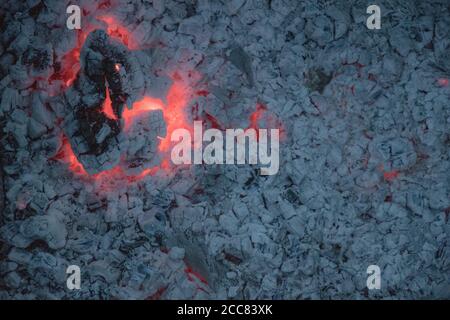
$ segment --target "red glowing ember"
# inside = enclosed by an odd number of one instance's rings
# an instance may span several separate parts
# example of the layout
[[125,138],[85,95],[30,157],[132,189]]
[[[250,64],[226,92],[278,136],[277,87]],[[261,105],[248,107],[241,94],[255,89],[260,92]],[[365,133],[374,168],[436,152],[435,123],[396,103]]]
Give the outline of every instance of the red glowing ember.
[[447,87],[449,84],[449,79],[447,78],[440,78],[437,80],[437,84],[442,87]]
[[108,118],[114,120],[118,120],[118,119],[112,108],[112,101],[111,101],[108,87],[106,87],[106,92],[105,99],[103,104],[102,111]]
[[149,111],[154,110],[163,110],[164,106],[163,102],[159,99],[153,98],[146,95],[144,98],[134,103],[131,109],[125,108],[122,113],[122,118],[124,119],[125,125],[124,127],[125,131],[128,131],[134,119],[138,118],[140,115],[144,114]]
[[[76,77],[80,68],[79,60],[80,56],[80,52],[89,33],[102,27],[97,25],[88,23],[80,30],[78,30],[76,46],[61,58],[60,67],[50,78],[49,81],[61,80],[65,89],[72,84]],[[134,50],[139,48],[130,31],[121,25],[115,17],[107,15],[97,17],[98,21],[103,21],[107,26],[107,33],[112,37],[119,40],[131,50]],[[120,69],[120,65],[116,63],[115,68],[118,72]]]
[[73,151],[69,141],[68,140],[64,135],[62,138],[62,146],[59,151],[52,159],[53,160],[58,160],[68,164],[69,169],[75,174],[78,175],[87,175],[87,173],[84,168],[82,164],[79,161]]
[[[179,71],[172,74],[173,85],[169,88],[165,101],[157,98],[146,96],[134,103],[130,109],[125,107],[120,115],[116,115],[113,110],[109,91],[106,87],[105,99],[101,110],[109,119],[118,120],[120,116],[123,120],[125,135],[137,118],[152,110],[162,110],[166,126],[166,137],[160,139],[159,149],[162,159],[160,166],[144,170],[137,175],[129,176],[124,168],[120,165],[95,175],[88,174],[76,157],[67,139],[63,138],[63,146],[55,159],[60,160],[68,164],[69,169],[76,174],[95,179],[109,179],[113,177],[127,180],[131,182],[139,180],[148,175],[153,175],[159,170],[170,170],[170,149],[172,145],[171,136],[174,130],[182,128],[193,133],[193,128],[187,117],[186,108],[192,96],[205,96],[210,93],[205,90],[193,91],[188,82],[195,82],[201,80],[201,75],[191,70],[181,75]],[[89,33],[100,27],[94,25],[87,25],[78,34],[78,45],[63,57],[61,63],[61,70],[52,77],[55,79],[61,79],[66,87],[70,86],[78,74],[80,51]],[[107,27],[107,33],[112,37],[119,40],[131,50],[138,49],[139,47],[131,32],[121,25],[115,17],[110,15],[97,16],[98,21],[103,21]],[[249,117],[250,124],[248,128],[280,128],[283,134],[281,124],[275,115],[269,112],[266,106],[258,103],[255,110]],[[212,115],[206,114],[207,119],[214,128],[223,129],[220,123]],[[120,72],[122,66],[118,63],[114,65],[115,71]]]
[[124,171],[119,165],[113,168],[91,176],[87,173],[83,166],[79,161],[73,151],[69,141],[64,135],[62,138],[62,146],[58,153],[50,160],[57,160],[63,162],[67,164],[70,171],[76,175],[82,177],[88,177],[97,180],[122,180],[126,179],[130,183],[140,180],[146,176],[155,174],[158,169],[157,167],[146,169],[140,173],[136,175],[127,175]]
[[396,179],[398,177],[399,173],[400,172],[393,170],[395,171],[388,171],[383,173],[384,179],[388,181],[392,181]]
[[104,15],[102,16],[98,16],[97,19],[106,23],[107,25],[107,30],[108,35],[120,41],[131,50],[136,50],[140,47],[130,31],[126,28],[122,26],[114,16],[108,15]]
[[[124,120],[124,128],[125,132],[129,129],[135,119],[152,110],[162,110],[167,129],[167,136],[161,139],[159,149],[163,156],[169,157],[168,151],[171,145],[170,137],[172,132],[178,128],[192,129],[188,123],[186,115],[184,110],[192,93],[190,87],[183,81],[181,75],[175,72],[172,78],[174,82],[168,92],[166,99],[167,103],[155,98],[147,96],[140,100],[134,103],[131,109],[125,108],[121,116]],[[154,174],[158,169],[170,169],[170,159],[164,157],[159,168],[154,168],[146,169],[137,175],[133,176],[128,176],[120,165],[95,175],[90,176],[83,167],[75,155],[67,138],[63,137],[62,146],[59,152],[53,159],[62,161],[67,164],[70,170],[75,174],[97,179],[109,178],[113,177],[120,178],[125,178],[130,182],[138,180],[148,175]],[[61,58],[61,68],[49,80],[62,80],[64,88],[70,87],[75,79],[79,71],[80,66],[79,61],[81,48],[90,32],[100,28],[100,27],[94,24],[86,24],[83,29],[78,31],[77,45]],[[106,32],[112,37],[120,41],[131,50],[140,48],[129,30],[122,26],[114,16],[108,15],[97,16],[97,20],[102,21],[106,24],[107,28]],[[113,112],[112,103],[108,88],[106,88],[105,99],[102,107],[102,111],[109,119],[118,120],[117,115]],[[121,64],[115,64],[114,67],[118,73],[121,69]],[[193,78],[196,74],[192,71],[187,74],[187,78]],[[111,5],[109,1],[105,1],[100,6],[108,7]]]
[[125,108],[122,114],[125,124],[125,130],[127,131],[131,125],[134,119],[147,112],[153,110],[162,110],[167,129],[167,133],[166,137],[161,139],[159,149],[161,152],[165,152],[169,150],[171,145],[170,137],[173,131],[179,128],[184,128],[192,131],[192,127],[188,122],[185,110],[192,92],[191,88],[175,73],[172,77],[173,83],[169,90],[166,99],[168,104],[164,104],[162,100],[147,96],[140,100],[134,103],[131,109]]
[[164,152],[169,151],[171,144],[170,137],[173,131],[179,128],[183,128],[192,132],[192,127],[188,121],[185,109],[189,101],[189,99],[192,93],[191,89],[184,81],[180,79],[177,73],[172,76],[173,84],[168,92],[167,99],[167,105],[164,111],[164,117],[167,127],[167,133],[166,138],[163,139],[160,144],[160,151]]
[[270,112],[266,106],[260,103],[256,103],[256,110],[250,114],[249,119],[250,124],[248,129],[255,129],[258,139],[258,129],[267,128],[278,128],[280,131],[280,139],[284,140],[285,136],[285,132],[281,122],[276,115]]
[[[176,73],[173,77],[173,83],[169,90],[166,98],[167,104],[159,99],[147,96],[140,100],[134,103],[131,109],[125,108],[122,114],[124,121],[124,129],[126,133],[137,118],[152,110],[162,110],[167,129],[167,134],[165,138],[161,138],[159,149],[163,154],[163,159],[160,166],[143,170],[143,171],[136,175],[127,175],[123,168],[119,165],[113,168],[91,176],[90,177],[76,157],[67,138],[63,138],[63,145],[59,153],[53,159],[67,163],[69,168],[73,173],[98,180],[99,179],[125,179],[129,182],[138,181],[148,175],[152,175],[161,169],[165,170],[170,168],[170,155],[169,151],[172,143],[170,139],[171,133],[178,128],[192,129],[187,120],[185,109],[193,92],[188,85]],[[113,120],[118,117],[114,114],[108,88],[106,88],[106,95],[102,110],[103,113]]]
[[112,3],[111,5],[111,1],[107,0],[100,2],[100,4],[96,7],[99,9],[106,9],[110,7],[111,7]]
[[68,87],[72,84],[76,77],[80,68],[79,60],[80,56],[80,52],[83,45],[89,33],[98,28],[93,25],[86,25],[82,30],[78,30],[77,39],[77,44],[75,47],[62,57],[59,70],[52,75],[49,80],[51,82],[55,80],[62,80],[64,88]]
[[193,282],[196,280],[194,280],[195,278],[202,283],[208,285],[208,283],[206,279],[199,273],[193,270],[191,267],[187,266],[187,268],[185,268],[185,273],[187,274],[188,280]]
[[250,122],[250,124],[249,128],[252,128],[256,130],[258,129],[260,125],[259,123],[262,118],[264,112],[267,111],[267,107],[257,102],[256,109],[253,113],[252,112],[249,118]]

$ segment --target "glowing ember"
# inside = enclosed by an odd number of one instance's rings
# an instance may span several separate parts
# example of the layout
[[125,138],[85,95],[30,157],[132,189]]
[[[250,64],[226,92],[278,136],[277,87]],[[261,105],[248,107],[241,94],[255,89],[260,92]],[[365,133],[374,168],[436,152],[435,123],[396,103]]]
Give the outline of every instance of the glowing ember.
[[132,33],[126,28],[121,25],[114,16],[106,15],[102,16],[98,16],[97,19],[102,21],[107,24],[107,30],[108,35],[119,40],[131,50],[136,50],[140,47],[133,37]]
[[134,103],[131,109],[125,108],[122,114],[125,124],[125,130],[128,130],[134,119],[147,112],[153,110],[162,110],[167,129],[167,133],[166,137],[161,139],[159,149],[162,153],[168,151],[171,145],[170,136],[175,129],[184,128],[192,131],[192,126],[188,123],[185,110],[192,92],[188,85],[183,82],[176,74],[172,77],[173,83],[169,90],[166,99],[168,104],[165,104],[159,99],[147,96],[140,100]]
[[285,131],[280,120],[272,113],[269,112],[266,106],[260,103],[257,103],[255,111],[250,114],[249,119],[250,124],[248,129],[255,129],[257,134],[258,139],[258,129],[263,128],[278,128],[280,131],[280,138],[282,141],[285,137]]
[[189,281],[194,283],[198,291],[202,291],[206,292],[205,288],[201,286],[204,285],[208,286],[208,282],[201,274],[194,270],[186,263],[186,267],[184,271]]
[[167,99],[167,104],[163,112],[167,128],[167,135],[160,143],[159,150],[163,152],[169,151],[172,143],[170,137],[173,131],[179,128],[183,128],[193,132],[192,126],[189,123],[185,112],[185,108],[189,101],[190,95],[192,94],[191,89],[187,84],[182,81],[176,72],[172,77],[174,82],[168,92]]
[[104,103],[102,108],[102,112],[110,119],[114,120],[118,120],[118,119],[112,108],[112,101],[111,101],[108,87],[106,87],[106,93]]
[[249,128],[258,129],[259,127],[259,122],[261,119],[263,114],[267,109],[265,106],[259,103],[256,106],[256,110],[249,116],[250,124]]
[[[173,83],[168,92],[165,103],[160,99],[146,96],[134,103],[131,109],[125,108],[120,116],[124,121],[124,129],[126,133],[137,118],[152,110],[162,110],[166,126],[166,137],[160,139],[159,149],[162,157],[161,165],[156,168],[147,169],[134,176],[129,176],[120,165],[114,168],[89,177],[96,179],[124,178],[131,182],[153,174],[158,170],[162,169],[166,170],[170,168],[170,149],[172,145],[171,138],[172,132],[177,129],[184,128],[193,133],[192,125],[188,121],[185,109],[190,99],[194,94],[191,88],[178,72],[173,72],[172,77]],[[79,70],[79,63],[80,51],[89,33],[98,28],[91,25],[78,32],[78,45],[64,56],[61,62],[61,71],[54,75],[54,79],[62,79],[66,87],[72,84]],[[110,15],[97,16],[97,19],[107,24],[107,32],[110,36],[119,40],[131,50],[140,48],[130,32],[119,24],[116,18]],[[68,163],[70,170],[77,174],[89,176],[75,155],[67,139],[64,139],[62,148],[58,159]],[[266,107],[258,103],[255,111],[250,116],[250,128],[258,129],[261,125],[263,114],[268,111]],[[109,119],[118,120],[118,116],[114,113],[108,88],[106,88],[105,99],[101,110]],[[273,115],[264,115],[265,126],[280,127],[279,123]],[[212,115],[206,114],[207,119],[214,128],[222,129],[221,124]],[[192,80],[199,79],[200,75],[191,70],[186,73],[186,78]],[[196,96],[206,96],[209,92],[205,90],[195,91]],[[121,64],[115,64],[114,68],[118,73],[121,69]]]
[[[153,110],[163,110],[164,118],[167,128],[167,134],[166,138],[161,138],[159,150],[162,152],[168,151],[171,145],[170,136],[173,131],[178,128],[191,128],[187,123],[184,109],[187,104],[191,91],[189,87],[183,83],[182,78],[179,74],[174,73],[173,78],[174,82],[167,95],[167,104],[164,104],[161,100],[147,96],[140,100],[134,103],[131,109],[125,108],[121,116],[124,120],[124,128],[126,132],[132,124],[134,120],[147,112]],[[66,89],[72,84],[78,74],[80,66],[79,61],[80,55],[80,51],[89,33],[97,29],[97,26],[87,24],[83,29],[78,32],[77,46],[62,57],[60,70],[51,77],[50,81],[55,80],[62,80]],[[121,25],[114,16],[109,15],[97,16],[97,19],[107,24],[107,32],[110,36],[119,40],[131,50],[140,48],[134,39],[131,32]],[[68,164],[71,171],[79,175],[88,175],[82,165],[76,157],[67,138],[63,138],[63,146],[55,159],[60,160]],[[159,168],[154,168],[143,170],[138,176],[127,176],[122,168],[119,166],[90,177],[95,179],[109,177],[113,176],[117,177],[126,178],[130,181],[135,181],[140,179],[147,175],[155,173]],[[102,111],[109,119],[118,120],[117,115],[113,112],[112,103],[108,88],[106,88],[106,93],[104,102],[102,107]],[[169,169],[170,164],[168,159],[163,159],[160,169]],[[121,64],[115,64],[114,67],[118,73],[121,68]],[[101,5],[110,6],[110,1],[106,1]],[[189,73],[189,77],[194,76]]]
[[143,170],[143,171],[136,175],[128,175],[120,165],[119,165],[109,170],[107,170],[92,176],[96,180],[110,181],[119,180],[117,181],[125,180],[129,183],[135,182],[141,180],[146,176],[155,174],[159,168],[155,167]]
[[154,110],[163,110],[164,106],[163,102],[159,99],[154,98],[147,96],[142,99],[134,103],[131,109],[125,108],[122,113],[122,118],[124,119],[125,125],[124,129],[127,131],[130,127],[132,123],[135,119],[149,111]]
[[205,90],[200,90],[195,93],[199,96],[202,96],[206,97],[209,93],[209,91]]
[[383,174],[384,179],[389,182],[390,182],[396,179],[398,176],[400,172],[398,170],[386,171],[385,170],[383,164],[381,164],[378,166],[378,170],[382,172]]
[[[134,103],[131,109],[125,108],[122,114],[124,121],[124,127],[125,133],[132,125],[133,121],[148,112],[154,110],[162,110],[167,129],[167,136],[160,141],[159,149],[163,154],[163,159],[160,166],[146,169],[136,175],[128,175],[120,165],[95,175],[89,176],[75,155],[67,138],[63,138],[63,145],[59,153],[53,159],[67,163],[70,170],[77,175],[85,176],[97,180],[125,180],[131,183],[140,180],[148,175],[154,175],[158,170],[162,169],[166,170],[170,168],[170,155],[168,152],[172,143],[170,140],[171,133],[178,128],[183,128],[193,131],[187,120],[185,110],[192,92],[189,86],[182,81],[181,77],[174,75],[173,78],[174,81],[168,92],[166,99],[168,104],[164,104],[162,100],[146,96],[142,99]],[[102,112],[110,118],[116,120],[117,116],[114,114],[108,88],[106,88],[106,95],[102,110]]]
[[56,80],[62,80],[64,87],[69,87],[74,80],[79,69],[79,63],[78,65],[80,51],[77,47],[65,55],[63,57],[61,61],[60,70],[51,75],[49,79],[49,84]]
[[[94,24],[85,24],[81,30],[78,30],[77,39],[77,45],[61,58],[60,68],[50,77],[49,81],[62,80],[65,89],[72,84],[76,77],[80,68],[79,60],[81,48],[83,47],[85,41],[90,33],[95,30],[101,28]],[[131,33],[124,27],[120,25],[115,17],[111,16],[99,16],[97,19],[106,23],[107,27],[107,32],[110,36],[119,40],[131,50],[138,49],[139,47],[137,43],[133,38]],[[116,64],[115,68],[118,72],[120,69],[120,65]]]
[[63,70],[61,75],[61,79],[62,79],[66,87],[68,87],[71,85],[75,78],[79,68],[79,63],[78,63],[80,55],[80,49],[77,47],[64,56],[61,63],[61,69]]
[[224,130],[224,129],[218,120],[212,115],[206,112],[205,113],[206,119],[210,124],[212,128],[220,130]]
[[185,271],[190,281],[194,281],[194,277],[198,279],[201,282],[207,285],[208,283],[206,279],[201,275],[197,272],[192,269],[192,268],[188,266],[189,267],[185,268]]
[[77,175],[87,175],[87,173],[84,168],[82,164],[79,161],[73,151],[69,141],[68,140],[64,135],[62,138],[62,146],[58,153],[51,159],[54,160],[59,160],[64,162],[67,163],[70,171]]
[[442,87],[447,87],[449,84],[449,79],[445,78],[439,78],[437,81],[438,85]]
[[400,172],[393,170],[395,171],[388,171],[383,173],[384,179],[388,181],[392,181],[396,179],[398,177],[399,173]]
[[147,300],[160,300],[165,291],[166,291],[167,287],[160,287],[151,295],[144,299]]
[[73,151],[69,141],[64,135],[62,138],[62,146],[58,153],[50,160],[58,160],[63,162],[67,164],[70,171],[78,176],[91,178],[95,180],[111,181],[118,180],[125,180],[131,183],[140,180],[146,176],[155,174],[158,169],[157,167],[146,169],[137,175],[127,175],[124,171],[119,165],[109,170],[104,171],[95,175],[90,176],[86,171],[83,166],[79,161]]
[[49,78],[50,82],[57,80],[62,80],[65,88],[69,87],[75,79],[79,71],[80,67],[79,61],[81,49],[89,33],[97,29],[97,27],[93,25],[86,25],[82,30],[78,30],[77,39],[77,44],[75,48],[74,48],[62,57],[60,65],[60,69],[54,74]]
[[106,1],[102,1],[98,6],[97,8],[100,9],[105,9],[111,7],[111,1],[107,0]]

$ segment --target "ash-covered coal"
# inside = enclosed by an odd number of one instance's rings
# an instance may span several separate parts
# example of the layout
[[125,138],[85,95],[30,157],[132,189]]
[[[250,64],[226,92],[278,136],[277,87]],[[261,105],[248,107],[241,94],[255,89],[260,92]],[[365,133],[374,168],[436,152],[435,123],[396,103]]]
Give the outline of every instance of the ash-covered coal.
[[[95,30],[89,34],[81,50],[80,60],[81,68],[72,86],[65,91],[62,101],[64,108],[67,112],[64,116],[64,132],[68,137],[73,150],[86,171],[90,174],[95,174],[115,167],[123,157],[122,150],[126,148],[126,138],[123,133],[124,125],[122,114],[124,108],[132,108],[135,101],[143,95],[143,73],[134,53],[116,40],[110,38],[104,30]],[[148,120],[145,126],[147,130],[154,132],[153,136],[148,136],[147,144],[155,146],[157,135],[163,135],[164,125],[161,113],[156,111],[160,115]],[[147,149],[143,150],[141,158],[152,158],[156,152],[156,147],[151,150]],[[140,150],[138,146],[134,145],[135,150]]]

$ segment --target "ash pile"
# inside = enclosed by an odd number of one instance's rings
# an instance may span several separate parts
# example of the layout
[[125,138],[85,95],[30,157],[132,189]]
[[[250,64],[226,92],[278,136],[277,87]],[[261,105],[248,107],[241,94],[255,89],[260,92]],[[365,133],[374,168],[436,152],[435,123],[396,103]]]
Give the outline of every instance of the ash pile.
[[[447,1],[387,1],[382,4],[382,30],[367,30],[366,1],[295,1],[271,0],[196,1],[156,0],[129,3],[125,1],[79,2],[83,9],[82,30],[88,22],[96,26],[87,33],[78,56],[73,50],[78,44],[80,33],[66,28],[66,1],[3,1],[0,6],[0,124],[1,128],[0,241],[0,298],[7,299],[358,299],[450,298],[450,188],[449,183],[450,9]],[[124,135],[124,111],[147,95],[164,100],[173,80],[167,74],[176,69],[194,93],[185,110],[188,120],[202,119],[213,128],[248,128],[255,119],[269,124],[274,116],[282,125],[284,136],[280,144],[280,171],[274,176],[261,176],[258,169],[249,165],[220,165],[172,166],[138,179],[116,178],[110,170],[119,166],[126,174],[160,165],[159,140],[166,135],[168,126],[160,110],[153,110],[133,126],[134,135]],[[367,290],[367,266],[379,265],[382,277],[381,290]],[[81,268],[81,289],[68,290],[66,269],[71,264]],[[61,152],[69,145],[73,153],[68,160],[80,162],[88,176],[75,174],[71,164],[59,161]],[[111,29],[99,16],[114,16],[117,25]],[[100,111],[108,98],[112,102],[109,117]],[[74,65],[64,63],[73,56]],[[190,77],[192,70],[202,76]]]

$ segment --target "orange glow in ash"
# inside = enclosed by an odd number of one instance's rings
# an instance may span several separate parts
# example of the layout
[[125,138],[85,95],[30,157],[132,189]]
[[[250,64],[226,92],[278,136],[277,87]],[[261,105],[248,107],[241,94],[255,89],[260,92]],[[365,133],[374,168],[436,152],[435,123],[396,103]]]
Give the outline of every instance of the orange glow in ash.
[[154,175],[159,169],[158,167],[148,168],[150,169],[145,169],[137,175],[131,175],[127,174],[121,166],[119,164],[110,170],[106,170],[97,174],[90,176],[96,180],[108,181],[121,180],[125,180],[129,183],[133,183],[142,179],[148,175]]
[[179,128],[183,128],[193,132],[192,126],[189,124],[185,110],[192,93],[191,88],[185,83],[184,83],[176,72],[172,77],[173,83],[168,92],[167,98],[167,104],[163,112],[167,128],[167,134],[165,138],[161,140],[159,147],[160,152],[168,152],[172,144],[170,138],[173,131]]
[[382,172],[383,173],[383,177],[386,181],[390,182],[394,181],[398,177],[400,173],[398,170],[386,171],[385,171],[383,163],[378,166],[378,170]]
[[[149,175],[153,175],[159,170],[170,170],[170,150],[172,143],[170,140],[170,136],[175,129],[182,128],[189,129],[192,133],[192,128],[187,119],[186,108],[191,97],[192,91],[189,87],[176,72],[172,77],[173,81],[173,85],[169,88],[165,103],[160,99],[147,96],[140,100],[134,103],[131,109],[125,108],[122,113],[122,117],[124,120],[124,129],[126,133],[132,125],[135,120],[146,113],[153,110],[162,110],[164,119],[166,123],[167,134],[165,138],[160,138],[159,150],[162,154],[162,160],[160,166],[142,170],[139,174],[133,175],[127,174],[120,164],[113,168],[94,175],[89,175],[78,160],[75,155],[67,138],[63,137],[63,145],[61,149],[53,159],[62,161],[68,165],[69,170],[78,175],[101,181],[125,180],[130,183],[140,180]],[[111,102],[108,88],[102,110],[111,119],[116,116],[112,110]]]
[[126,132],[130,127],[134,119],[147,112],[153,110],[162,110],[164,119],[166,124],[166,128],[167,134],[165,138],[162,138],[158,149],[162,152],[169,151],[172,143],[170,137],[173,131],[179,128],[183,128],[192,132],[193,130],[188,121],[185,109],[192,95],[192,90],[187,83],[184,82],[176,71],[172,76],[173,83],[169,89],[166,98],[167,103],[165,104],[162,100],[148,96],[134,103],[131,109],[125,108],[122,114],[125,124],[124,128]]
[[108,35],[120,41],[131,50],[135,50],[140,48],[140,47],[130,31],[126,28],[121,25],[114,16],[108,15],[104,15],[102,16],[98,16],[97,19],[106,23],[107,25],[107,30]]
[[166,98],[167,104],[165,104],[162,100],[148,96],[134,103],[131,109],[125,108],[122,114],[125,124],[124,128],[126,132],[130,127],[134,119],[147,112],[153,110],[162,110],[164,119],[166,124],[166,129],[167,133],[166,137],[161,139],[159,149],[162,152],[169,151],[172,143],[170,137],[173,131],[177,129],[182,128],[192,131],[192,127],[188,122],[185,110],[193,90],[175,73],[172,77],[173,83],[169,90]]
[[61,61],[60,70],[51,75],[49,79],[49,84],[57,80],[61,80],[65,89],[70,86],[74,80],[79,69],[79,50],[74,49],[65,55],[64,55]]
[[51,160],[57,160],[67,164],[70,171],[77,176],[87,178],[91,178],[95,180],[109,181],[120,180],[125,180],[130,183],[140,180],[146,176],[155,174],[159,169],[158,167],[155,167],[143,170],[143,171],[136,175],[127,175],[122,167],[118,165],[113,168],[109,170],[104,171],[94,175],[89,175],[77,158],[71,147],[69,140],[64,136],[62,138],[62,146],[58,153],[53,157],[52,156]]
[[204,277],[198,272],[192,269],[192,268],[185,260],[186,267],[184,271],[189,281],[194,283],[196,287],[196,290],[199,291],[207,292],[208,282],[205,277]]
[[[63,143],[61,149],[53,159],[63,161],[73,173],[91,179],[105,181],[124,180],[130,182],[135,182],[149,175],[153,175],[160,170],[171,170],[170,150],[172,146],[171,137],[174,130],[182,128],[186,129],[192,133],[193,129],[187,115],[186,109],[190,100],[194,96],[205,96],[209,93],[204,90],[193,92],[191,87],[185,79],[189,79],[192,82],[198,82],[201,78],[199,74],[191,70],[186,73],[174,72],[171,77],[173,81],[166,97],[166,102],[154,97],[146,96],[134,103],[131,109],[125,107],[121,115],[124,120],[125,135],[136,119],[146,113],[153,110],[162,110],[166,126],[166,137],[160,139],[159,150],[162,158],[160,166],[142,170],[138,175],[129,175],[126,171],[126,167],[118,166],[95,175],[89,175],[75,155],[67,138],[63,138]],[[65,89],[72,85],[79,71],[80,65],[79,61],[81,49],[89,33],[102,27],[94,24],[88,24],[78,31],[77,46],[62,57],[60,70],[52,76],[49,80],[61,80]],[[140,47],[130,31],[121,25],[115,17],[110,15],[97,16],[98,21],[103,21],[106,25],[106,32],[112,37],[119,40],[131,50],[139,49]],[[257,129],[261,127],[274,128],[280,128],[280,138],[284,137],[280,122],[263,104],[258,103],[255,111],[249,116],[250,128]],[[118,120],[117,115],[113,112],[111,98],[107,87],[102,111],[109,119]],[[211,123],[213,127],[221,128],[220,123],[211,115],[207,114],[207,118]],[[120,64],[115,64],[114,68],[118,73],[121,68]]]
[[108,87],[106,87],[106,92],[105,99],[103,104],[102,111],[108,118],[114,120],[118,120],[118,119],[112,108],[112,101],[111,101]]
[[51,82],[55,80],[62,80],[64,88],[68,87],[72,84],[76,77],[79,71],[80,67],[79,59],[81,49],[89,33],[97,29],[97,27],[93,25],[86,25],[82,30],[78,30],[77,39],[77,43],[75,47],[62,57],[60,65],[60,69],[54,74],[50,77],[49,81]]
[[[145,112],[152,110],[162,109],[164,113],[164,117],[167,127],[167,137],[161,140],[160,147],[160,151],[167,151],[170,146],[170,134],[177,128],[193,129],[187,123],[185,114],[183,109],[188,102],[189,97],[192,93],[191,89],[182,81],[182,77],[175,71],[172,76],[173,84],[168,93],[166,105],[159,99],[146,96],[141,100],[134,103],[132,109],[124,108],[122,116],[125,120],[125,129],[128,129],[134,119]],[[77,45],[62,58],[60,71],[51,76],[51,80],[62,80],[66,89],[72,84],[79,71],[80,66],[79,61],[81,48],[91,31],[101,28],[94,24],[86,24],[83,29],[78,31]],[[107,26],[106,32],[112,37],[118,39],[131,50],[139,49],[140,47],[133,37],[131,32],[120,24],[116,17],[109,15],[100,15],[95,18],[104,22]],[[112,109],[112,105],[108,90],[107,90],[104,104],[102,109],[105,115],[111,119],[118,120]],[[199,78],[200,75],[193,71],[189,71],[187,75],[190,78]],[[107,0],[98,7],[106,6],[104,8],[111,7],[111,2]],[[115,64],[114,69],[120,72],[121,64]]]
[[256,103],[256,110],[250,114],[249,119],[250,124],[248,129],[255,129],[258,138],[258,129],[262,129],[265,128],[270,129],[274,129],[278,128],[279,130],[280,136],[279,136],[282,141],[286,138],[285,131],[280,120],[273,113],[269,112],[266,106],[260,103]]
[[393,171],[388,171],[383,173],[384,179],[388,181],[392,181],[396,179],[398,177],[399,173],[399,172],[395,170]]
[[438,85],[441,87],[447,87],[449,84],[449,79],[447,78],[439,78],[437,81]]
[[[167,128],[167,138],[161,138],[159,149],[164,155],[160,166],[142,170],[138,175],[128,175],[121,165],[94,175],[89,175],[77,158],[66,136],[62,136],[62,146],[57,155],[51,158],[67,164],[69,170],[78,176],[91,179],[104,181],[123,180],[130,182],[138,181],[148,175],[153,175],[159,170],[170,170],[170,156],[167,152],[171,146],[170,135],[177,128],[191,129],[186,117],[185,109],[192,93],[189,87],[178,74],[174,73],[172,78],[174,82],[168,92],[166,104],[160,99],[147,96],[133,104],[132,109],[124,108],[121,116],[124,118],[124,127],[125,131],[129,129],[135,119],[151,110],[162,110]],[[64,90],[72,85],[80,69],[80,52],[89,34],[93,31],[102,27],[93,23],[85,24],[82,30],[78,30],[76,46],[61,58],[60,68],[50,77],[49,81],[62,80]],[[140,47],[129,30],[120,24],[118,20],[112,15],[102,15],[95,18],[105,23],[108,35],[120,41],[131,50],[139,49]],[[106,88],[105,100],[102,107],[102,111],[109,119],[118,120],[117,115],[113,112],[111,99],[108,88]],[[114,68],[118,73],[121,68],[120,64],[115,64]],[[112,4],[106,0],[103,5],[108,8]],[[188,77],[196,76],[193,72],[188,74]]]
[[63,71],[61,75],[62,80],[65,86],[69,87],[75,79],[79,69],[79,63],[78,63],[80,55],[80,51],[79,48],[75,48],[63,57],[63,59],[61,62],[61,68]]
[[163,110],[164,106],[163,102],[159,99],[153,98],[146,95],[142,100],[136,101],[133,105],[131,110],[125,107],[122,113],[122,117],[125,123],[124,128],[126,132],[130,127],[134,119],[135,119],[149,111],[154,110]]
[[[81,30],[77,30],[77,45],[62,57],[59,70],[52,75],[49,80],[51,82],[57,80],[62,80],[64,88],[70,87],[75,79],[79,71],[80,67],[79,59],[81,50],[89,34],[96,29],[102,29],[98,25],[86,23]],[[106,23],[107,27],[106,32],[112,37],[119,40],[131,50],[140,49],[137,43],[134,39],[130,31],[123,27],[114,16],[106,15],[104,16],[98,16],[97,19]],[[118,72],[120,69],[120,65],[116,65],[115,67]]]
[[106,9],[111,7],[112,6],[111,1],[107,0],[103,1],[97,6],[97,9]]
[[260,125],[259,123],[265,111],[267,111],[267,107],[257,102],[256,109],[249,117],[250,124],[249,128],[252,128],[256,130],[258,129]]
[[[189,281],[194,282],[195,282],[194,278],[196,278],[202,283],[206,285],[208,285],[208,283],[206,279],[199,273],[193,270],[191,267],[187,266],[184,270],[187,276]],[[204,289],[200,287],[199,289]]]
[[68,164],[68,169],[76,175],[88,175],[83,166],[79,161],[73,151],[69,141],[64,135],[62,138],[62,146],[58,152],[52,159],[53,160],[58,160]]

